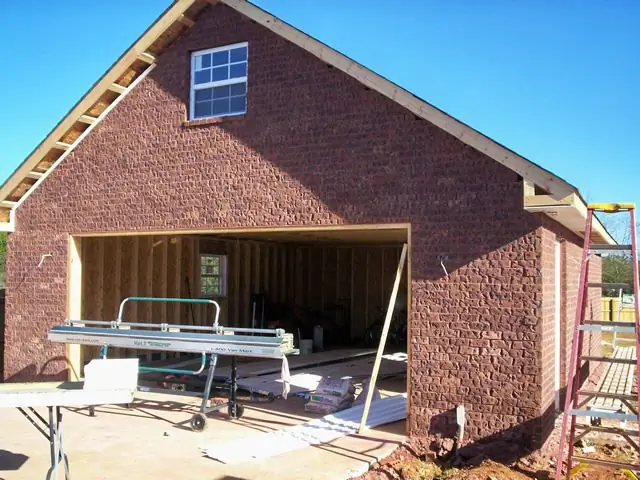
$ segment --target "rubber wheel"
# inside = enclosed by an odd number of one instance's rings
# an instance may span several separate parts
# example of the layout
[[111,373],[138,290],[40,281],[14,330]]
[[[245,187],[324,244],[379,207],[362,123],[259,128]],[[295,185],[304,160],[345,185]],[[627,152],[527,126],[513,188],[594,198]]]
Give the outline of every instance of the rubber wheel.
[[205,415],[201,413],[197,413],[192,416],[190,423],[191,428],[195,431],[199,432],[204,430],[205,429],[207,424],[207,420]]
[[242,417],[244,413],[244,406],[240,404],[236,404],[236,415],[234,418],[231,405],[228,406],[228,413],[229,417],[238,419]]

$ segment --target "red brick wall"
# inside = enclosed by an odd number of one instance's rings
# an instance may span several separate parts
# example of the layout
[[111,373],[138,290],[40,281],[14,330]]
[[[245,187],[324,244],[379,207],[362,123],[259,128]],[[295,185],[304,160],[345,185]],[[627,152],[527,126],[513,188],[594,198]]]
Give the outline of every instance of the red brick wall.
[[[462,402],[468,408],[468,439],[496,434],[507,435],[527,441],[540,434],[542,372],[539,352],[541,339],[540,218],[522,211],[522,186],[517,175],[378,94],[220,4],[212,8],[183,38],[160,57],[158,67],[104,120],[17,211],[17,232],[11,235],[8,267],[6,375],[14,381],[59,374],[64,364],[51,360],[63,354],[64,348],[46,341],[47,329],[65,318],[67,234],[110,231],[412,222],[412,314],[410,320],[410,434],[420,436],[451,424],[450,410]],[[248,40],[249,44],[249,107],[244,117],[212,126],[183,126],[188,104],[189,51]],[[438,256],[446,254],[449,277],[445,277]],[[42,254],[54,254],[38,267]]]
[[[568,370],[570,360],[579,284],[583,240],[555,223],[545,219],[541,237],[542,291],[542,336],[541,361],[543,374],[541,412],[544,418],[543,432],[547,433],[553,425],[553,414],[555,398],[555,270],[555,240],[560,241],[561,294],[560,314],[561,326],[560,353],[561,357],[560,368],[560,409],[564,409],[565,391],[569,374]],[[601,289],[589,288],[587,307],[585,318],[602,320]],[[601,334],[591,334],[585,333],[583,354],[596,356],[600,355]],[[601,257],[592,257],[590,265],[589,282],[601,282]],[[598,366],[584,363],[582,370],[583,379]],[[590,377],[597,379],[597,375]]]
[[542,267],[540,283],[542,290],[542,306],[541,310],[542,318],[541,327],[542,343],[541,347],[542,391],[541,409],[540,414],[542,415],[555,405],[555,366],[556,344],[556,260],[555,248],[556,242],[556,234],[549,229],[543,228],[541,232],[541,263]]

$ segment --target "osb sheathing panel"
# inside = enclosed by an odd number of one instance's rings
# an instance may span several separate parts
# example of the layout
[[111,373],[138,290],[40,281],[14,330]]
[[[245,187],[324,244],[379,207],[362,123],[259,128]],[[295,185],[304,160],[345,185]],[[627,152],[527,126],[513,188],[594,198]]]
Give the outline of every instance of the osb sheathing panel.
[[64,151],[59,149],[53,149],[48,152],[36,166],[33,170],[39,172],[44,173],[63,155]]
[[63,136],[61,140],[64,143],[73,144],[84,132],[89,126],[88,124],[77,122],[73,127],[66,132]]
[[10,210],[5,208],[0,208],[0,222],[9,222],[10,220]]
[[188,27],[180,22],[175,22],[148,48],[148,52],[154,55],[158,55],[160,53],[176,40]]
[[97,117],[104,112],[104,111],[119,95],[115,92],[109,90],[102,94],[98,101],[94,104],[88,112],[88,115],[92,116]]
[[200,13],[208,7],[211,6],[207,2],[203,1],[197,1],[184,12],[185,16],[195,21]]
[[7,198],[7,200],[12,201],[16,201],[20,200],[36,181],[37,180],[31,179],[24,179],[18,186]]
[[135,69],[129,68],[125,73],[118,78],[115,83],[127,87],[140,75],[140,71]]

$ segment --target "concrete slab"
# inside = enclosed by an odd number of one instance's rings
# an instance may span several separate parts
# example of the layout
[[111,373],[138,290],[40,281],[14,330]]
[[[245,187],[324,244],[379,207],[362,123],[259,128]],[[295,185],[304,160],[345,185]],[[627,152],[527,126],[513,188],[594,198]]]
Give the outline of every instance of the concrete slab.
[[[137,479],[164,478],[227,480],[245,480],[275,478],[282,480],[329,479],[335,480],[344,479],[363,473],[371,463],[390,454],[404,439],[405,422],[399,422],[372,430],[361,436],[343,437],[329,444],[309,447],[272,458],[240,465],[225,465],[203,456],[200,447],[244,436],[257,431],[268,432],[323,416],[304,412],[304,400],[294,397],[265,404],[247,404],[245,414],[241,419],[232,422],[224,414],[211,414],[207,430],[200,433],[191,431],[188,424],[193,412],[197,411],[197,400],[177,403],[173,396],[144,393],[131,410],[116,406],[96,407],[96,417],[89,417],[86,410],[64,410],[64,447],[69,457],[72,477],[98,480],[118,478]],[[7,408],[0,411],[0,478],[7,480],[44,478],[49,462],[48,441],[15,409]],[[395,380],[383,385],[382,396],[405,391],[405,382]]]

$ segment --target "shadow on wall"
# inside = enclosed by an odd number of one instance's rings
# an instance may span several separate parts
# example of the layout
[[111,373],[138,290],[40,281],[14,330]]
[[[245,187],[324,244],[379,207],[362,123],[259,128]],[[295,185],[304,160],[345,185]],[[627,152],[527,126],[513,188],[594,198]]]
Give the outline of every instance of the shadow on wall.
[[[67,358],[62,356],[49,359],[39,370],[37,364],[31,364],[6,379],[6,382],[21,382],[36,381],[40,382],[63,381],[67,381],[68,377],[67,368],[72,368]],[[61,363],[56,373],[44,373],[49,367]]]
[[[492,435],[470,442],[463,441],[463,446],[456,452],[446,453],[440,460],[446,462],[452,462],[456,465],[475,466],[488,459],[506,465],[512,465],[522,458],[538,450],[541,446],[529,432],[540,432],[535,434],[546,440],[554,424],[556,413],[552,403],[543,415],[508,429],[502,430]],[[437,423],[441,430],[443,422],[447,426],[444,430],[443,437],[456,438],[455,410],[434,417],[433,421]],[[435,438],[429,447],[437,453],[440,447],[439,440]],[[540,425],[549,425],[547,433],[540,431]],[[540,472],[541,478],[545,478],[546,472]],[[550,445],[549,448],[556,448],[556,445]]]

